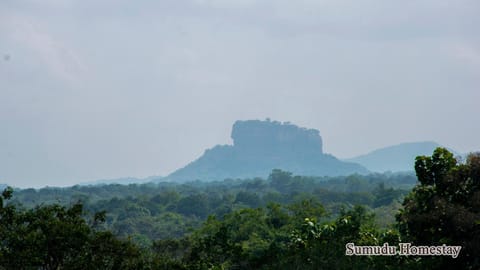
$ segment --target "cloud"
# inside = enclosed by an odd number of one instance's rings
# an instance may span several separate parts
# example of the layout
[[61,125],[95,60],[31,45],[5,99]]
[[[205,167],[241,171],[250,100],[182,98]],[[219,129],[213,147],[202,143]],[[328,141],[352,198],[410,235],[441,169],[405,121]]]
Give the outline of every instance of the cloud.
[[465,63],[465,64],[472,65],[476,70],[480,70],[480,47],[476,46],[475,46],[471,43],[464,42],[460,42],[458,43],[457,43],[451,47],[452,53],[457,59]]
[[87,67],[78,54],[73,48],[69,46],[59,38],[49,32],[47,27],[44,27],[41,21],[32,17],[16,14],[11,14],[7,15],[3,14],[2,23],[0,30],[4,39],[12,44],[12,50],[20,54],[26,50],[32,54],[34,58],[29,60],[32,65],[38,64],[40,67],[44,67],[51,76],[69,83],[77,83],[82,79],[81,75],[87,71]]

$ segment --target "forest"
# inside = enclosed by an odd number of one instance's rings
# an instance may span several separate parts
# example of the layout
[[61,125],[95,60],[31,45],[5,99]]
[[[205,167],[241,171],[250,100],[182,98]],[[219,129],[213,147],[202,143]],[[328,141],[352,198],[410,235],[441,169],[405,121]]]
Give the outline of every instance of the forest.
[[[463,161],[455,159],[452,153],[443,148],[438,148],[429,156],[418,156],[415,161],[415,173],[391,173],[326,177],[299,176],[279,169],[272,170],[268,178],[238,179],[210,182],[197,181],[182,183],[169,182],[123,185],[74,186],[66,188],[18,189],[6,188],[0,196],[0,269],[440,269],[453,265],[462,269],[479,269],[480,263],[477,254],[480,250],[480,153],[472,153]],[[407,242],[419,245],[452,245],[463,246],[459,257],[437,256],[345,256],[345,244],[350,243],[366,246],[396,245]]]

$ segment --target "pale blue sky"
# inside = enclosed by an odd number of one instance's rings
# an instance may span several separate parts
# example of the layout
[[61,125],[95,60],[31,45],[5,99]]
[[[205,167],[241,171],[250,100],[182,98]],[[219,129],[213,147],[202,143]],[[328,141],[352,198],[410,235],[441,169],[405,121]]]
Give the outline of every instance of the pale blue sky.
[[325,151],[343,158],[365,153],[380,147],[404,142],[432,140],[462,152],[480,150],[480,128],[478,124],[480,92],[480,2],[456,0],[397,1],[315,0],[209,0],[134,1],[120,0],[1,0],[0,8],[0,182],[18,186],[63,186],[90,180],[132,176],[165,175],[193,160],[213,145],[230,143],[230,127],[236,119],[275,119],[321,130]]

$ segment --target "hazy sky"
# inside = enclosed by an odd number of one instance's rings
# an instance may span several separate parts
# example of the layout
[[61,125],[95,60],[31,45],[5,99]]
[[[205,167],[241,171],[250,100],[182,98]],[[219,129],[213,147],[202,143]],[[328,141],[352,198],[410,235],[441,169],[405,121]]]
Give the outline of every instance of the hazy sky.
[[239,119],[274,119],[320,130],[326,151],[342,158],[363,154],[380,147],[403,142],[432,140],[462,152],[480,150],[480,1],[444,0],[407,1],[313,0],[181,0],[159,1],[95,0],[0,0],[0,182],[22,187],[63,186],[90,180],[132,176],[165,175],[199,157],[205,149],[215,145],[231,143],[230,133],[233,122]]

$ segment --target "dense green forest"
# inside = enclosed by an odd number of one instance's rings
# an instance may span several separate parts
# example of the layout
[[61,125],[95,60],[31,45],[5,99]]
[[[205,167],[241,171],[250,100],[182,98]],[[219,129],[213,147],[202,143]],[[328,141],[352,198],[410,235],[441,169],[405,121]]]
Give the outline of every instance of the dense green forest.
[[[480,250],[480,154],[472,154],[463,162],[458,162],[447,149],[437,148],[431,156],[418,156],[415,163],[416,174],[388,174],[354,175],[338,177],[315,177],[295,176],[283,170],[273,170],[267,179],[228,179],[218,182],[193,182],[178,184],[169,182],[134,185],[75,186],[68,188],[51,188],[14,190],[8,187],[1,195],[0,206],[0,269],[115,269],[406,269],[438,269],[452,264],[467,269],[477,269],[480,265],[477,254]],[[350,243],[357,245],[396,245],[402,241],[422,245],[459,245],[463,247],[459,257],[454,259],[447,256],[345,256],[345,244]]]
[[265,207],[272,203],[287,205],[307,200],[323,205],[332,218],[337,215],[342,207],[350,208],[354,205],[362,205],[377,213],[377,221],[383,228],[394,221],[394,210],[399,208],[401,199],[416,183],[416,177],[412,174],[391,174],[353,175],[345,177],[312,177],[294,176],[288,172],[274,169],[268,179],[230,179],[220,182],[194,182],[179,184],[164,182],[160,184],[84,186],[77,186],[66,188],[25,189],[16,191],[12,203],[28,208],[41,204],[49,204],[56,203],[67,206],[76,203],[82,203],[86,211],[92,213],[106,210],[106,221],[104,226],[119,236],[130,236],[140,243],[148,245],[154,240],[159,239],[182,237],[193,229],[198,229],[208,216],[213,215],[219,218],[230,212],[246,208]]

